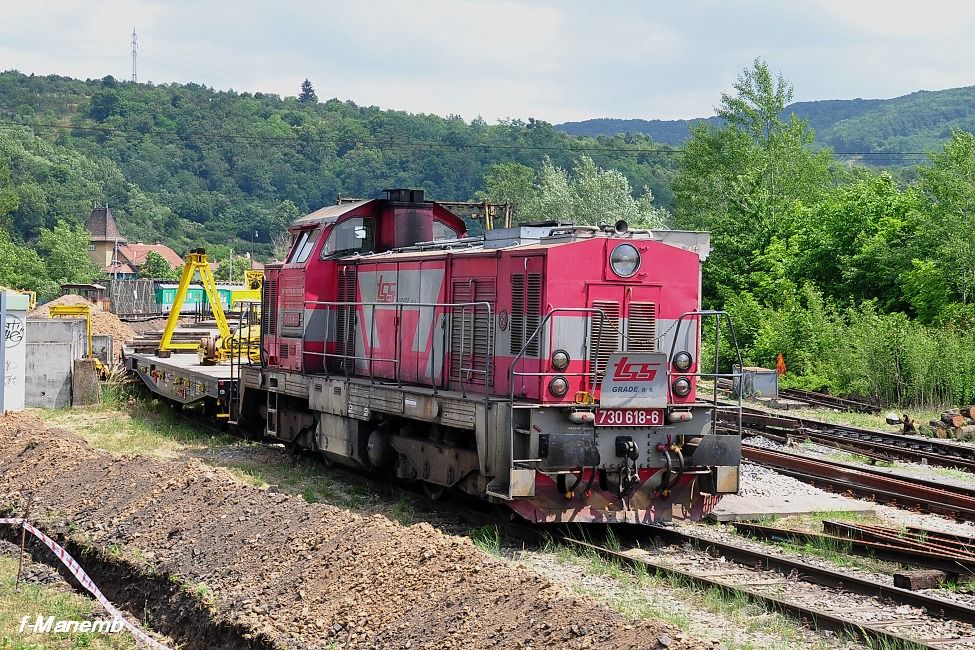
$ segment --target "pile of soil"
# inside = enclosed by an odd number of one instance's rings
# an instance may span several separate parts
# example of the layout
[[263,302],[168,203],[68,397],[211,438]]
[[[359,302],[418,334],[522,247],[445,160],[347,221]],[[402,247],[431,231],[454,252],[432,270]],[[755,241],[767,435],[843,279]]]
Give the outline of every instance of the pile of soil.
[[538,574],[485,554],[466,538],[449,536],[424,523],[406,527],[378,515],[366,517],[323,504],[308,504],[298,497],[244,485],[225,472],[198,461],[167,462],[141,457],[114,457],[94,449],[74,434],[46,428],[41,421],[22,416],[0,418],[0,502],[22,507],[30,493],[35,495],[33,511],[45,529],[100,549],[119,544],[126,555],[147,563],[149,573],[180,582],[207,599],[214,621],[248,630],[251,637],[281,648],[529,648],[706,648],[664,623],[628,620],[604,605],[569,594]]
[[120,360],[123,345],[135,338],[136,332],[113,313],[102,310],[99,305],[93,304],[81,296],[73,295],[65,295],[40,306],[28,314],[29,317],[38,318],[50,318],[50,307],[58,305],[87,305],[91,308],[92,316],[92,333],[96,335],[110,335],[113,339],[116,361]]

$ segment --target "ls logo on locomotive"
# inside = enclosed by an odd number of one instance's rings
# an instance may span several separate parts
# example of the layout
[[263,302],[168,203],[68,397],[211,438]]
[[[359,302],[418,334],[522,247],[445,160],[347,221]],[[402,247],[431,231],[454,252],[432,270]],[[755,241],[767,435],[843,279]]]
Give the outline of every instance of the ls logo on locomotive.
[[656,375],[657,369],[661,364],[658,362],[630,362],[628,357],[624,356],[619,361],[613,373],[613,379],[617,381],[642,382],[652,382]]
[[396,299],[396,283],[384,281],[382,274],[379,278],[377,293],[377,302],[388,303],[393,303]]

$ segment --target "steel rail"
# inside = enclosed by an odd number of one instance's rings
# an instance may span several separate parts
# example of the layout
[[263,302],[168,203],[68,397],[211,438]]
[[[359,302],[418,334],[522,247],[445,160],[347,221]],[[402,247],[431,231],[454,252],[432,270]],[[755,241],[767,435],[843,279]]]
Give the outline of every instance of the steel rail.
[[910,504],[934,513],[943,514],[975,522],[975,496],[965,489],[945,484],[934,487],[910,478],[898,478],[886,473],[821,459],[814,459],[794,454],[743,445],[742,452],[743,458],[775,469],[779,472],[809,483],[827,485],[886,503]]
[[864,402],[822,393],[799,389],[791,388],[789,389],[779,389],[778,394],[782,396],[795,399],[816,405],[826,406],[832,408],[839,408],[849,411],[868,413],[879,413],[882,409],[877,405]]
[[967,448],[954,445],[947,456],[943,450],[921,448],[925,442],[921,439],[905,442],[892,438],[893,434],[866,434],[856,431],[845,431],[843,427],[829,431],[816,429],[804,428],[797,432],[815,442],[841,444],[848,448],[858,448],[904,460],[917,461],[933,465],[963,469],[969,472],[975,472],[975,458],[969,459],[964,455]]
[[742,421],[744,426],[770,432],[777,435],[804,435],[812,439],[819,436],[818,442],[839,448],[839,444],[852,444],[859,448],[905,460],[952,468],[959,468],[975,473],[975,447],[944,440],[835,424],[804,417],[796,417],[752,407],[744,407]]
[[882,543],[894,543],[905,549],[914,550],[924,553],[936,554],[944,558],[956,561],[967,566],[970,572],[975,574],[975,553],[953,542],[924,537],[895,529],[885,527],[828,520],[823,520],[824,530],[827,534],[865,541],[872,541]]
[[[909,483],[916,486],[954,493],[960,495],[975,498],[975,484],[968,486],[945,482],[932,479],[905,475],[890,469],[885,469],[867,465],[855,464],[829,459],[811,458],[839,467],[858,472]],[[797,454],[792,454],[783,450],[776,450],[780,453],[806,458]]]
[[784,541],[802,544],[831,544],[854,553],[906,565],[920,566],[939,570],[949,574],[969,575],[975,572],[975,558],[956,556],[948,552],[936,551],[929,551],[897,545],[896,540],[890,539],[884,542],[879,539],[870,539],[841,535],[828,529],[827,534],[785,529],[744,522],[733,522],[732,525],[738,532],[748,536],[771,541]]
[[[743,596],[766,607],[784,613],[812,626],[816,629],[825,629],[844,634],[868,644],[879,642],[887,647],[908,648],[932,648],[936,647],[923,642],[898,635],[868,624],[851,621],[838,615],[788,601],[712,578],[695,574],[644,558],[639,558],[587,542],[563,537],[564,542],[633,567],[642,567],[684,583],[688,583],[711,589],[716,589],[729,596]],[[975,615],[974,609],[970,615]]]

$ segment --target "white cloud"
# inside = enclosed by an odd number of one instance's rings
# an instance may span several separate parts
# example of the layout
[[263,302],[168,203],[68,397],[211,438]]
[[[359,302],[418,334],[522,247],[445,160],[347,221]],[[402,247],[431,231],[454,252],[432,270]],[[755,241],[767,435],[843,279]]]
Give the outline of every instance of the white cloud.
[[922,88],[933,89],[975,83],[964,63],[975,57],[975,44],[968,35],[975,26],[975,6],[930,0],[922,10],[905,0],[802,0],[795,2],[693,0],[679,4],[619,0],[597,3],[580,0],[371,0],[348,1],[166,0],[33,0],[4,7],[4,37],[0,47],[0,68],[84,77],[129,76],[129,35],[134,24],[140,35],[139,80],[196,82],[223,88],[293,95],[304,77],[311,78],[321,98],[333,97],[404,110],[487,118],[532,116],[554,122],[608,116],[668,118],[707,116],[739,72],[758,54],[795,84],[797,99],[894,96]]

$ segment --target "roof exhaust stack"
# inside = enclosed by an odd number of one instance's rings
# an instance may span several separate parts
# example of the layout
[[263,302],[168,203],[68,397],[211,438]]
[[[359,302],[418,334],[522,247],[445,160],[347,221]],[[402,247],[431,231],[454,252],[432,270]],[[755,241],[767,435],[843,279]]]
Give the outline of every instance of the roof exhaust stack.
[[424,189],[387,189],[385,191],[387,200],[391,202],[402,203],[424,203]]

